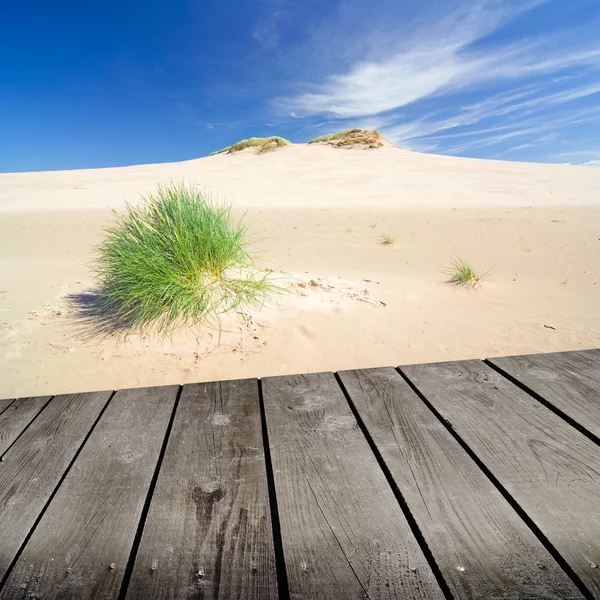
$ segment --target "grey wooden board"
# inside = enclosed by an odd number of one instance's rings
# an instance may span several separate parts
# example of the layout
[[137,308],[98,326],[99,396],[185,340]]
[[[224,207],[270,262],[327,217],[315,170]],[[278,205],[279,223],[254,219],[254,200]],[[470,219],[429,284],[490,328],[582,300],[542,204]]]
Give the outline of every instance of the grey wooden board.
[[188,598],[237,599],[275,599],[277,595],[275,563],[257,380],[240,380],[227,382],[187,385],[183,389],[161,470],[144,529],[127,595],[128,600]]
[[[338,373],[366,428],[374,441],[405,500],[455,597],[459,598],[512,599],[551,599],[582,598],[581,593],[536,537],[466,452],[398,373],[395,369],[383,368]],[[543,564],[547,567],[541,570],[537,564]]]
[[554,413],[481,361],[458,362],[401,367],[409,378],[542,531],[595,597],[600,597],[600,569],[593,566],[600,564],[600,448]]
[[600,350],[581,351],[490,359],[492,363],[541,396],[547,401],[578,423],[600,438]]
[[16,400],[0,414],[0,456],[2,456],[10,446],[30,423],[45,405],[52,396],[44,396],[42,397],[21,398]]
[[1,599],[41,598],[48,599],[117,599],[148,489],[155,470],[178,390],[177,385],[168,387],[122,390],[115,394],[24,548],[0,594]]
[[7,452],[0,463],[0,577],[1,581],[19,549],[97,418],[110,397],[111,391],[94,393],[56,396],[39,416]]
[[291,598],[347,599],[368,598],[443,598],[442,593],[430,567],[418,544],[390,487],[357,423],[337,382],[331,373],[314,374],[263,379],[263,393],[279,513],[284,554]]
[[8,399],[0,399],[0,414],[9,407],[14,400],[15,399],[10,399],[6,398]]

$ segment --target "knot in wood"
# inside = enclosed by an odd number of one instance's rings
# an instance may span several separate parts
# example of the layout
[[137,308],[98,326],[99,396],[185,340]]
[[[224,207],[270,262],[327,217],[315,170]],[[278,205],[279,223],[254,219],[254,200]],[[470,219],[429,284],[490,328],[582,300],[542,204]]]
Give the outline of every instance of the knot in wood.
[[221,413],[215,413],[212,418],[210,422],[211,426],[216,428],[220,428],[228,426],[230,422],[230,418],[226,415]]
[[193,489],[193,499],[196,504],[206,504],[207,502],[214,503],[219,501],[224,497],[225,493],[223,487],[219,481],[212,481],[208,482],[205,482]]

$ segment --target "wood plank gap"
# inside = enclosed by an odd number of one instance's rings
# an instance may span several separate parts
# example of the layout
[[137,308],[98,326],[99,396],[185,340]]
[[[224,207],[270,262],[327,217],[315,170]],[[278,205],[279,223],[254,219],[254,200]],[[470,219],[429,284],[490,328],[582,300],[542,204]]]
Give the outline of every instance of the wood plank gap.
[[571,579],[585,598],[589,600],[594,600],[595,596],[587,588],[577,574],[541,530],[508,491],[453,428],[451,424],[442,416],[404,372],[402,367],[397,367],[397,371],[411,388],[466,452],[493,484],[539,540],[554,559]]
[[145,524],[164,457],[182,392],[183,387],[180,384],[165,435],[156,466],[148,491],[132,546],[127,566],[124,573],[120,591],[118,596],[118,600],[122,600],[125,598],[132,574],[137,554],[140,544]]
[[401,509],[422,551],[425,556],[444,595],[449,600],[453,600],[454,597],[419,527],[402,493],[398,487],[394,479],[353,402],[337,371],[334,376],[343,393],[356,420],[359,428],[363,434],[400,506]]
[[0,582],[0,592],[3,589],[20,557],[38,525],[74,464],[106,410],[115,394],[117,390],[113,390],[109,398],[93,423],[63,474],[39,514],[12,561],[4,576]]
[[15,399],[0,399],[0,416],[6,410],[14,403]]
[[263,395],[262,379],[258,379],[258,389],[260,408],[262,436],[265,458],[265,463],[267,475],[267,482],[274,548],[279,600],[290,600],[288,579],[283,547],[280,521],[274,477],[272,459],[270,449]]
[[542,396],[525,384],[488,359],[482,361],[493,370],[531,396],[549,410],[558,416],[597,445],[600,446],[600,438],[593,433]]
[[[4,456],[34,422],[37,418],[48,405],[55,396],[50,396],[49,398],[37,412],[33,417],[17,436],[4,451],[0,455],[0,462],[2,462]],[[0,413],[0,416],[16,403],[20,399],[15,399],[5,410]]]

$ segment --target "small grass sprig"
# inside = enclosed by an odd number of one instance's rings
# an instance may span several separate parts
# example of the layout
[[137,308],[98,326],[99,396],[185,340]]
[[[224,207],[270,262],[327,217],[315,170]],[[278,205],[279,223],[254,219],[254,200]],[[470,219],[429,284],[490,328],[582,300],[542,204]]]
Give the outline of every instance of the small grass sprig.
[[489,271],[482,272],[472,267],[467,260],[456,255],[452,260],[448,268],[444,271],[448,278],[447,283],[467,288],[473,289],[479,286],[483,280],[488,274]]
[[269,138],[258,137],[254,137],[242,140],[232,145],[211,153],[209,156],[212,156],[226,153],[228,154],[232,154],[251,147],[257,147],[259,154],[275,150],[279,148],[287,146],[291,144],[290,140],[277,136],[267,137]]
[[309,141],[309,144],[320,143],[334,140],[338,140],[343,138],[347,136],[352,130],[348,129],[346,130],[340,131],[336,133],[327,134],[319,136]]
[[395,247],[396,243],[396,238],[390,235],[381,235],[379,238],[379,243],[382,245],[391,247]]

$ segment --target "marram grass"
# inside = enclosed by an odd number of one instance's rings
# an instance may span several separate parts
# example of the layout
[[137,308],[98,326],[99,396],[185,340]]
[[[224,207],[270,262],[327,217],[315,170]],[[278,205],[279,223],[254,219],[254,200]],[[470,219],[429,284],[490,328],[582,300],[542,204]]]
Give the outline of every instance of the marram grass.
[[379,242],[381,245],[394,247],[396,243],[396,238],[390,235],[381,235],[379,238]]
[[326,134],[313,139],[309,141],[309,144],[318,143],[341,139],[347,136],[352,130],[348,129],[347,130],[343,130],[336,133]]
[[139,206],[128,205],[125,214],[115,213],[115,221],[106,230],[106,237],[97,249],[94,271],[98,281],[99,309],[122,329],[137,331],[154,330],[165,335],[178,326],[196,323],[229,311],[263,306],[279,288],[270,280],[270,273],[261,272],[255,267],[246,226],[233,218],[230,207],[219,205],[195,188],[178,183],[158,187],[156,193],[145,196]]
[[230,154],[252,147],[258,147],[258,153],[263,153],[271,151],[281,147],[287,146],[291,144],[290,140],[277,136],[273,136],[268,138],[254,137],[242,140],[232,145],[211,153],[209,156],[212,156],[225,153]]
[[449,278],[446,283],[448,283],[456,285],[460,287],[475,288],[479,286],[488,273],[488,272],[481,272],[472,267],[467,261],[459,256],[455,256],[449,266],[445,271]]

